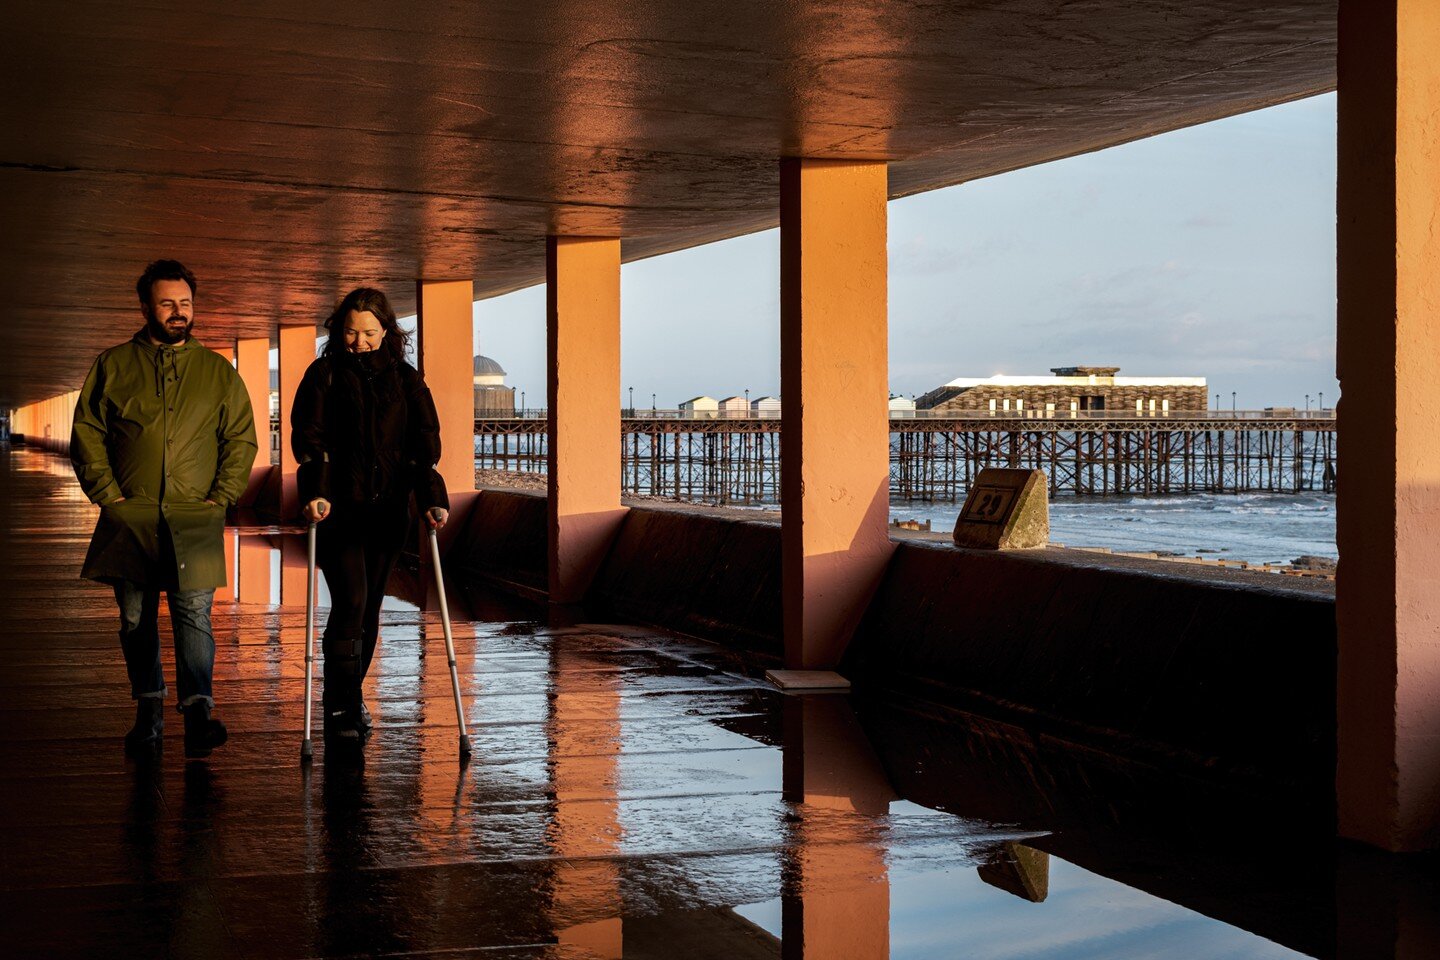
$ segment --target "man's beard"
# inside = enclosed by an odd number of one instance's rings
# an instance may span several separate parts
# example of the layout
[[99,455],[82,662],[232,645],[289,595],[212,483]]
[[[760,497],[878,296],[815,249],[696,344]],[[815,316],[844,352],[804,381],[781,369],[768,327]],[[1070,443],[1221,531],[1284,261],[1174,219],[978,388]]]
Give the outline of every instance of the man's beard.
[[183,331],[174,332],[167,327],[166,323],[160,321],[153,314],[147,317],[147,332],[150,337],[157,342],[172,345],[182,343],[188,339],[194,324],[193,317],[185,325]]

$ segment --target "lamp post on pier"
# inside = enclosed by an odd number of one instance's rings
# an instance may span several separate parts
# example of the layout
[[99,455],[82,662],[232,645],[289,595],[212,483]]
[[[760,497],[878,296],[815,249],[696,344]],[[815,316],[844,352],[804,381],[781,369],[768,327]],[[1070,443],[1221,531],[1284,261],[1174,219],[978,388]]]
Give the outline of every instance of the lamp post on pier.
[[1232,416],[1236,411],[1236,397],[1237,393],[1236,391],[1232,391]]
[[1310,395],[1306,393],[1305,398],[1305,410],[1308,415],[1310,405]]
[[1220,408],[1221,396],[1218,392],[1214,396],[1214,409],[1218,412]]
[[1325,408],[1323,401],[1323,392],[1320,392],[1318,396],[1319,396],[1319,411],[1323,414]]
[[628,407],[629,412],[628,416],[632,418],[634,417],[633,390],[633,385],[627,389],[629,394]]

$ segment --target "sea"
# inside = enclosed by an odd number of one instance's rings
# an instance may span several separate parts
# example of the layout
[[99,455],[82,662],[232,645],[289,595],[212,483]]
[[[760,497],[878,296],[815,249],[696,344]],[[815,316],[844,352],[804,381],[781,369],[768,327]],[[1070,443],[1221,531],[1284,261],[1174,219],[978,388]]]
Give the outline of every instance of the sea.
[[[1288,563],[1303,555],[1336,558],[1334,494],[1309,493],[1291,494],[1256,493],[1252,494],[1202,494],[1079,498],[1058,496],[1050,502],[1051,541],[1071,547],[1106,547],[1118,551],[1165,552],[1182,555],[1244,560],[1256,563]],[[930,520],[932,532],[952,532],[962,505],[891,501],[891,521]]]

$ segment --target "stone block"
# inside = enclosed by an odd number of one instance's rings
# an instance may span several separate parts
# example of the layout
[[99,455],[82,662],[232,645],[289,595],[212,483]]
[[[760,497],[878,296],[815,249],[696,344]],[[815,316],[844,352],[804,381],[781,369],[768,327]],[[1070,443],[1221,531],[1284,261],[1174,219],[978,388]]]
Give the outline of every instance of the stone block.
[[980,473],[968,496],[955,527],[953,541],[959,547],[995,550],[1039,548],[1047,545],[1049,532],[1047,480],[1043,471],[1006,468],[985,468]]

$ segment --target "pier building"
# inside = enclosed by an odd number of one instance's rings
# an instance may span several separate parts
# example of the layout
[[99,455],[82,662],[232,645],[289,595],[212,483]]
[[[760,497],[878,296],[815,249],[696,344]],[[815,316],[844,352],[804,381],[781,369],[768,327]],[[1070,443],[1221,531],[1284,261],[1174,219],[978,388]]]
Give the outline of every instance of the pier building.
[[681,416],[690,417],[715,417],[719,415],[720,409],[720,403],[715,398],[701,395],[681,402],[678,406],[678,410]]
[[[9,224],[0,246],[11,283],[0,396],[20,445],[3,456],[0,652],[6,660],[3,940],[22,956],[489,954],[558,957],[740,956],[880,960],[905,943],[975,953],[975,919],[1023,894],[1027,937],[1041,925],[1056,955],[1113,953],[1114,938],[1076,946],[1078,915],[1057,908],[1147,893],[1126,920],[1179,908],[1196,938],[1245,936],[1224,953],[1373,958],[1436,955],[1435,875],[1430,861],[1380,855],[1440,847],[1440,416],[1431,400],[1440,373],[1439,6],[1429,0],[1126,0],[761,2],[290,4],[9,4],[1,177]],[[1333,90],[1338,91],[1338,580],[1331,586],[1043,548],[999,554],[890,535],[887,201]],[[117,751],[127,700],[108,590],[75,578],[97,509],[77,497],[63,456],[76,391],[97,353],[135,333],[134,276],[156,256],[180,257],[199,275],[196,333],[235,364],[257,410],[265,409],[269,350],[278,350],[279,462],[259,464],[230,529],[233,594],[217,601],[218,686],[233,741],[210,762],[122,768]],[[454,514],[439,547],[472,616],[459,617],[458,660],[481,748],[458,770],[432,596],[398,573],[374,697],[378,740],[368,768],[296,768],[306,571],[287,411],[335,297],[358,283],[380,283],[417,322],[416,357],[437,403]],[[772,227],[779,227],[781,522],[622,501],[620,264]],[[547,355],[545,494],[476,488],[473,448],[476,302],[500,294],[543,282]],[[761,681],[766,665],[841,674],[854,692],[829,698],[785,693]],[[494,600],[487,584],[538,605],[520,613]],[[1194,956],[1187,941],[1138,952]]]
[[957,378],[917,398],[916,408],[942,414],[963,411],[983,411],[993,413],[1036,411],[1061,412],[1161,413],[1203,411],[1209,406],[1207,384],[1205,377],[1118,377],[1119,367],[1076,366],[1053,368],[1050,375],[995,375],[984,378]]
[[491,416],[513,416],[515,411],[515,389],[505,384],[506,372],[498,362],[486,356],[478,355],[474,357],[473,389],[474,393],[474,414],[477,418]]

